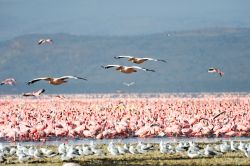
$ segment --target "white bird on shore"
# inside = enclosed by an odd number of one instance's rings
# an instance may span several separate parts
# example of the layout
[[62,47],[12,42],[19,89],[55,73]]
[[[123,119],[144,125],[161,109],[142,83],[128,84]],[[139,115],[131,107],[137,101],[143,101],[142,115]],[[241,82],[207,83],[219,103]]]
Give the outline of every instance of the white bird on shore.
[[89,146],[83,145],[82,146],[82,151],[83,155],[87,156],[90,155],[94,154],[94,153]]
[[223,153],[231,151],[231,145],[228,144],[228,142],[222,142],[224,143],[220,145],[220,151]]
[[31,146],[28,151],[30,156],[34,156],[34,154],[36,150],[33,146]]
[[233,141],[230,141],[231,150],[233,151],[237,151],[238,149],[239,144],[237,144]]
[[108,150],[111,154],[112,155],[119,155],[119,152],[117,146],[116,148],[112,141],[109,143]]
[[63,161],[68,161],[72,160],[72,157],[67,155],[68,154],[63,153],[60,158],[62,162]]
[[126,152],[124,148],[124,147],[118,145],[117,147],[119,154],[125,154]]
[[61,154],[65,154],[67,152],[65,143],[61,143],[58,147],[58,152]]
[[129,150],[130,153],[133,154],[137,154],[137,152],[136,148],[132,145],[130,145]]
[[126,152],[129,152],[129,148],[128,144],[125,143],[123,147]]
[[222,154],[223,153],[218,152],[214,150],[213,151],[213,147],[212,149],[209,145],[207,145],[204,150],[204,155],[207,157],[211,157]]
[[41,150],[45,156],[50,158],[56,156],[57,154],[50,149],[42,148],[41,149]]
[[189,149],[187,152],[188,157],[191,158],[199,157],[200,155],[200,151],[198,150],[199,151]]
[[36,149],[34,153],[34,157],[38,159],[43,158],[44,157],[43,153],[40,149]]
[[23,162],[28,161],[31,157],[31,156],[24,154],[26,153],[22,153],[18,155],[18,158],[19,162]]
[[9,150],[11,151],[9,153],[12,157],[12,155],[16,154],[17,149],[13,147]]
[[79,164],[75,163],[64,163],[63,166],[81,166]]
[[246,157],[250,157],[250,149],[248,150],[244,150],[244,153]]
[[246,144],[241,141],[240,142],[238,148],[240,150],[244,152],[246,148]]
[[181,142],[175,147],[175,151],[179,153],[182,152],[184,152],[188,150],[188,148],[186,144],[182,142]]

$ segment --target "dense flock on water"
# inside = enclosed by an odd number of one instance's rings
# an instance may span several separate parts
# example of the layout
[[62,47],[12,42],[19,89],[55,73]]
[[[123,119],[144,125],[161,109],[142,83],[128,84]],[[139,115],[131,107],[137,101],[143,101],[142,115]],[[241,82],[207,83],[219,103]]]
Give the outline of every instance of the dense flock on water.
[[[197,143],[191,141],[189,142],[170,143],[161,141],[159,144],[155,144],[138,142],[137,144],[115,144],[111,141],[107,147],[101,147],[92,141],[91,140],[90,144],[84,144],[75,146],[68,144],[62,143],[57,147],[53,149],[48,148],[44,147],[40,148],[32,146],[23,146],[18,143],[17,146],[7,146],[0,143],[0,162],[5,162],[7,158],[13,157],[21,163],[34,159],[39,161],[46,158],[60,157],[60,161],[72,161],[72,160],[82,156],[88,156],[92,155],[99,156],[115,156],[129,154],[133,155],[140,154],[144,154],[149,152],[158,151],[163,154],[173,155],[176,154],[187,156],[190,158],[213,157],[220,156],[228,152],[239,152],[246,156],[246,157],[250,157],[250,143],[246,143],[242,142],[237,143],[234,141],[224,141],[219,144],[208,144],[203,147]],[[107,150],[102,149],[106,148]]]
[[75,138],[94,138],[98,139],[107,138],[148,137],[222,137],[245,136],[250,136],[250,96],[240,96],[229,94],[222,96],[218,96],[210,95],[198,98],[186,97],[181,98],[177,97],[147,98],[130,97],[120,98],[71,98],[55,97],[35,99],[17,98],[12,99],[4,98],[0,99],[0,138],[6,140],[12,141],[47,140],[51,138],[58,138],[62,137]]

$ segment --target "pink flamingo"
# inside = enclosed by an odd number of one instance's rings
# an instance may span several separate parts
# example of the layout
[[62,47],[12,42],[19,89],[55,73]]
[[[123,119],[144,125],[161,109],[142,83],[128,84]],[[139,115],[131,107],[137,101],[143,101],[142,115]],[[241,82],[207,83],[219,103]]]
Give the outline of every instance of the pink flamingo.
[[210,73],[217,73],[222,77],[224,74],[225,73],[220,70],[221,69],[215,68],[209,68],[208,71]]
[[16,84],[16,80],[13,78],[8,78],[6,79],[0,83],[0,85],[15,85]]

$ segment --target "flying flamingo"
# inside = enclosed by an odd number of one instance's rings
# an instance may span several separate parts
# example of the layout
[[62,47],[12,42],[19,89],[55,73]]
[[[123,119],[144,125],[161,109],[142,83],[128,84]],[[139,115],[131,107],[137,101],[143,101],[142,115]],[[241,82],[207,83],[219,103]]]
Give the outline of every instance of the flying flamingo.
[[21,95],[26,97],[30,96],[34,96],[37,97],[41,95],[41,94],[45,92],[45,89],[41,89],[39,90],[34,92],[30,92],[24,93]]
[[116,67],[116,70],[120,71],[120,72],[128,74],[130,73],[137,72],[137,69],[145,71],[148,71],[155,72],[155,70],[148,69],[137,66],[129,66],[115,65],[108,65],[106,66],[101,66],[105,69],[112,68],[112,67]]
[[6,79],[0,83],[0,85],[15,85],[16,84],[16,80],[13,78],[8,78]]
[[49,38],[45,39],[41,39],[38,41],[38,45],[44,44],[49,43],[47,44],[52,44],[53,42],[53,40]]
[[49,84],[56,85],[60,85],[67,82],[66,80],[69,79],[77,79],[88,80],[85,78],[73,76],[61,76],[63,77],[54,78],[50,77],[46,77],[36,78],[32,80],[27,83],[29,85],[41,80],[49,81],[48,82]]
[[221,69],[215,68],[209,68],[208,71],[210,73],[217,73],[222,77],[224,74],[225,73],[220,70]]
[[144,62],[149,60],[150,61],[160,61],[166,63],[166,60],[157,59],[149,58],[146,57],[142,58],[130,56],[118,56],[114,57],[115,59],[128,58],[128,61],[130,61],[134,63],[139,64],[144,63]]

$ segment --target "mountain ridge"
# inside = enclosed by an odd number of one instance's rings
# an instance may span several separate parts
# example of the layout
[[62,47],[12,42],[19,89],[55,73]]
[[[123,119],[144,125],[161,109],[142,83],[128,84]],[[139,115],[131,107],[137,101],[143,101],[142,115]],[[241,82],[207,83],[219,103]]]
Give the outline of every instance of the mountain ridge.
[[[1,72],[0,76],[1,80],[10,77],[15,77],[19,82],[17,86],[13,87],[1,87],[0,93],[18,93],[39,88],[46,88],[48,93],[107,92],[113,92],[120,90],[131,92],[174,92],[225,91],[250,91],[250,68],[247,62],[250,60],[250,28],[208,28],[199,30],[187,31],[174,31],[148,35],[124,36],[97,36],[73,35],[60,33],[56,34],[31,34],[18,37],[4,42],[0,42],[0,68]],[[140,66],[156,70],[156,73],[149,73],[141,71],[137,73],[129,75],[117,72],[112,69],[104,70],[99,66],[109,64],[136,65],[128,62],[126,59],[117,60],[112,57],[120,55],[128,55],[142,57],[144,56],[167,60],[167,64],[158,62],[146,62]],[[46,76],[49,75],[53,76],[72,75],[87,76],[89,81],[85,82],[81,82],[74,80],[70,80],[69,84],[58,87],[50,86],[45,83],[41,82],[31,86],[26,86],[25,82],[36,77]],[[218,67],[225,71],[225,75],[222,79],[215,74],[206,73],[209,67]],[[45,38],[50,36],[56,42],[52,45],[46,45],[38,46],[37,42],[39,38]],[[126,87],[121,83],[135,81],[134,85],[130,87]]]

